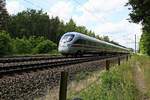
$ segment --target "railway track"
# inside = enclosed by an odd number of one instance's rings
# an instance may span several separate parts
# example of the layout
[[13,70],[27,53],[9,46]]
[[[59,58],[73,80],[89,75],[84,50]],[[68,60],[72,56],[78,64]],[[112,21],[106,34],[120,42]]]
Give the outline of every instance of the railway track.
[[0,63],[9,63],[14,62],[12,63],[17,62],[22,62],[31,61],[44,60],[57,59],[65,58],[62,56],[21,56],[19,57],[8,57],[0,58]]
[[109,58],[115,57],[117,56],[88,56],[75,58],[71,57],[68,58],[60,56],[58,57],[32,57],[16,58],[1,58],[0,61],[0,74],[2,75],[10,73],[14,73],[28,71],[40,69],[50,68],[59,67],[67,65],[75,64],[79,63],[92,61],[97,60]]
[[[8,57],[0,58],[0,63],[9,63],[13,62],[11,63],[18,62],[16,63],[20,62],[33,61],[47,60],[60,59],[62,59],[67,58],[64,56],[47,56],[49,55],[44,56],[40,55],[42,56],[18,56]],[[90,57],[90,55],[84,55],[86,56],[82,56],[85,57]],[[72,58],[74,57],[66,57],[68,58]]]

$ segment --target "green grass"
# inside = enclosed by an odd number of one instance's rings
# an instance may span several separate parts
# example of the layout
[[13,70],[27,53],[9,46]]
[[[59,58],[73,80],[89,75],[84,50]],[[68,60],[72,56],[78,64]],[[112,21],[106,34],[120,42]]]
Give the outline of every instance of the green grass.
[[150,96],[150,92],[149,94],[150,88],[150,57],[145,56],[141,56],[135,55],[127,62],[126,62],[123,63],[119,66],[116,65],[109,70],[111,71],[105,71],[101,73],[100,72],[100,77],[98,81],[93,84],[89,86],[85,89],[80,91],[80,92],[78,95],[78,97],[82,98],[84,100],[142,100],[143,97],[140,95],[143,94],[139,91],[135,82],[134,72],[133,67],[135,64],[135,62],[139,62],[140,65],[139,65],[142,70],[142,71],[144,74],[144,80],[145,80],[148,91],[148,94],[145,94]]
[[146,83],[148,93],[146,94],[149,95],[150,98],[150,57],[149,56],[145,56],[141,55],[141,56],[136,55],[136,57],[135,55],[133,60],[137,62],[139,62],[140,67],[142,71],[144,74],[144,79]]
[[137,97],[138,91],[139,90],[137,90],[133,80],[131,68],[124,64],[121,66],[117,66],[114,68],[113,68],[108,72],[104,72],[100,78],[99,82],[90,87],[85,91],[81,92],[80,96],[85,100],[137,100],[138,96]]

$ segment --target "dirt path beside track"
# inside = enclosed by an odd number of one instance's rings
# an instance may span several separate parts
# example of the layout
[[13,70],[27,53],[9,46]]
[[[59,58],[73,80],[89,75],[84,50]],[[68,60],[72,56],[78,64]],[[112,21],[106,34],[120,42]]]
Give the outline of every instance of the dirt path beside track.
[[137,88],[140,92],[141,94],[141,99],[144,100],[150,100],[150,98],[146,95],[148,91],[147,88],[146,83],[144,78],[144,74],[141,68],[140,69],[140,65],[139,62],[135,62],[135,64],[133,66],[133,73],[135,81]]

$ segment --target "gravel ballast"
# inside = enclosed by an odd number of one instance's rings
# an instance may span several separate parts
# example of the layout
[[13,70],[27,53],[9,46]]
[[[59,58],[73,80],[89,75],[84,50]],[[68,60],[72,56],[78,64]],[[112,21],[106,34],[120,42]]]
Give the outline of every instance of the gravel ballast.
[[3,100],[12,100],[16,99],[21,100],[32,100],[35,98],[37,98],[45,95],[47,90],[59,85],[60,77],[61,70],[62,71],[67,71],[69,74],[69,81],[74,79],[75,74],[79,72],[84,70],[86,71],[90,71],[99,70],[103,69],[105,65],[105,61],[103,60],[98,60],[96,61],[88,62],[77,64],[67,66],[59,67],[51,69],[50,68],[48,69],[32,71],[31,73],[31,71],[27,73],[27,72],[22,73],[18,74],[14,74],[10,76],[4,76],[0,78],[0,99]]

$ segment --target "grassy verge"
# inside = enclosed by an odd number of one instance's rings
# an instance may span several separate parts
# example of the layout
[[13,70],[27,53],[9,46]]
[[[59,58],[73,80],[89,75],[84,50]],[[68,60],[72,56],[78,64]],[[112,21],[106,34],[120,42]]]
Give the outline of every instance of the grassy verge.
[[146,96],[147,94],[150,98],[150,57],[148,56],[142,56],[144,55],[139,56],[135,55],[137,56],[134,56],[134,60],[137,62],[138,62],[139,65],[141,70],[144,75],[145,84],[147,89],[147,93]]
[[[136,63],[137,61],[141,69],[144,76],[144,80],[146,84],[147,91],[147,93],[145,94],[150,96],[148,90],[149,92],[150,90],[150,78],[149,80],[150,74],[150,57],[142,56],[138,56],[136,55],[132,57],[133,58],[129,60],[131,61],[125,62],[119,66],[112,67],[109,72],[104,71],[101,73],[99,75],[100,78],[93,84],[89,86],[88,85],[86,89],[80,91],[80,92],[78,95],[78,97],[82,98],[84,100],[142,100],[143,98],[144,97],[140,95],[146,95],[142,93],[141,92],[138,87],[136,82],[134,68],[133,66],[136,66],[135,62]],[[75,94],[74,98],[76,96]],[[139,79],[138,81],[140,81]],[[143,85],[145,85],[144,83]]]
[[138,90],[137,90],[133,80],[133,76],[132,74],[131,67],[130,67],[125,64],[124,64],[121,66],[117,67],[117,66],[113,68],[108,72],[104,72],[100,78],[99,82],[90,87],[85,91],[81,92],[81,97],[85,100],[137,100],[137,98]]
[[97,71],[89,72],[87,71],[83,71],[79,73],[75,76],[75,80],[73,80],[68,86],[68,90],[67,88],[68,92],[67,94],[68,100],[72,100],[72,98],[77,97],[78,97],[80,92],[87,88],[87,87],[91,85],[97,81],[98,78],[99,80],[100,73],[99,75],[100,71],[99,70]]

